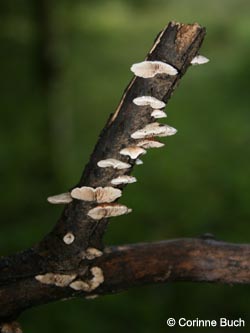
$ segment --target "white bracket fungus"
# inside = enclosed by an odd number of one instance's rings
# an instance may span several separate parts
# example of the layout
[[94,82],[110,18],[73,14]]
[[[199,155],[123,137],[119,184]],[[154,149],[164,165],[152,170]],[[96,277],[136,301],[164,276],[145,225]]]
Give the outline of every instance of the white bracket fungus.
[[131,209],[130,209],[124,205],[120,204],[102,204],[90,210],[87,215],[91,217],[92,219],[96,220],[100,220],[100,219],[109,217],[118,216],[130,213],[133,210]]
[[122,149],[120,152],[121,155],[129,156],[131,159],[135,159],[141,155],[146,154],[146,150],[140,147],[136,146],[129,146],[129,147]]
[[102,256],[103,252],[95,248],[91,247],[89,247],[88,249],[87,247],[85,254],[85,258],[89,260],[92,260],[98,257]]
[[131,68],[131,70],[136,76],[144,78],[151,78],[158,74],[176,75],[179,72],[174,67],[168,64],[161,61],[144,61],[142,62],[133,64]]
[[66,234],[63,238],[64,243],[68,245],[72,244],[74,242],[75,236],[71,233],[70,232]]
[[104,277],[102,269],[100,267],[94,266],[96,267],[92,267],[90,270],[93,276],[94,277],[90,280],[91,290],[92,290],[96,289],[98,286],[104,282]]
[[108,159],[102,160],[97,163],[98,166],[102,168],[111,167],[115,168],[113,169],[118,169],[118,170],[130,168],[132,166],[129,164],[116,159],[110,158]]
[[92,267],[90,270],[93,276],[92,279],[86,281],[78,280],[75,281],[70,284],[70,287],[75,290],[78,291],[82,290],[83,291],[90,292],[95,289],[101,284],[104,282],[104,277],[102,269],[100,267],[94,266],[96,267]]
[[133,103],[139,106],[149,106],[154,109],[160,109],[165,107],[167,105],[162,101],[154,97],[150,96],[141,96],[134,99],[133,98]]
[[86,201],[94,201],[98,203],[112,202],[116,200],[117,198],[121,197],[122,193],[121,190],[113,188],[114,187],[96,187],[98,188],[87,187],[83,186],[83,187],[73,189],[71,192],[71,196],[76,199]]
[[120,176],[111,180],[111,183],[114,185],[127,184],[131,183],[135,183],[137,181],[135,177],[126,175],[122,175],[124,176]]
[[50,285],[54,285],[58,287],[65,287],[69,285],[76,277],[76,274],[67,275],[65,274],[61,274],[47,273],[43,275],[39,275],[35,276],[35,279],[41,283]]
[[48,197],[47,200],[49,203],[54,204],[67,204],[71,202],[72,202],[73,199],[72,198],[69,192],[65,193],[64,193]]
[[176,134],[177,130],[174,128],[167,125],[160,124],[156,122],[147,125],[143,128],[133,133],[131,136],[134,139],[144,139],[144,138],[157,136],[162,137],[170,136]]
[[143,161],[142,160],[138,158],[137,160],[136,158],[135,164],[138,165],[142,165],[143,163]]
[[77,291],[83,290],[84,291],[89,291],[89,284],[81,280],[77,280],[73,282],[69,285],[70,287],[71,288]]
[[167,115],[164,111],[156,109],[157,110],[154,110],[151,114],[152,117],[156,119],[162,118],[166,118],[167,116]]
[[209,59],[204,56],[200,55],[198,55],[194,57],[191,62],[192,65],[201,65],[209,62]]
[[156,140],[152,139],[146,139],[139,141],[137,144],[137,146],[142,147],[145,149],[154,148],[160,148],[164,146],[165,146],[165,144]]

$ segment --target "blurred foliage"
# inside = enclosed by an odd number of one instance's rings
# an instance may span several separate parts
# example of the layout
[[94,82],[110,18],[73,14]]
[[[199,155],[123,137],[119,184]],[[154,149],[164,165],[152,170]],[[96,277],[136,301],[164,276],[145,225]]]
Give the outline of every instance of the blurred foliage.
[[[250,242],[250,225],[249,129],[250,117],[249,106],[250,2],[242,0],[179,1],[167,0],[95,0],[31,1],[17,0],[0,2],[1,78],[1,120],[0,141],[2,194],[1,199],[1,254],[5,255],[30,246],[37,241],[52,228],[62,208],[46,204],[46,196],[64,191],[77,182],[99,134],[109,114],[114,111],[124,89],[131,78],[130,65],[144,58],[158,32],[171,20],[186,22],[198,22],[207,27],[207,35],[201,52],[212,60],[208,65],[190,68],[167,107],[169,124],[179,129],[178,135],[167,140],[166,148],[149,152],[144,158],[144,165],[136,168],[134,173],[140,181],[126,189],[122,202],[134,209],[132,215],[116,218],[110,226],[106,238],[106,244],[118,244],[183,237],[195,237],[210,231],[219,239],[234,242]],[[249,320],[249,288],[242,286],[230,286],[183,283],[137,288],[116,296],[107,296],[93,301],[77,300],[52,304],[31,310],[21,316],[26,332],[77,332],[81,331],[102,332],[163,332],[170,331],[165,322],[169,316],[206,319],[215,319],[221,316]],[[221,332],[217,327],[212,332]]]

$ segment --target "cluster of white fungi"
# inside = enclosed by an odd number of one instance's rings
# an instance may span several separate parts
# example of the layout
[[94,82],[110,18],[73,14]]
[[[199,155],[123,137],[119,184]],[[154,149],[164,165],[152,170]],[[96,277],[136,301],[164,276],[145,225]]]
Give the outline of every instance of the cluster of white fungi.
[[[85,186],[75,188],[70,192],[52,196],[47,199],[52,204],[69,204],[73,199],[97,203],[95,207],[89,210],[87,214],[91,219],[96,220],[130,213],[131,209],[122,204],[113,202],[122,196],[122,191],[118,188],[114,188],[117,186],[136,182],[136,178],[132,176],[124,174],[110,180],[110,186],[93,188]],[[177,131],[176,129],[167,125],[156,122],[155,119],[165,118],[167,115],[162,109],[166,106],[164,102],[152,96],[138,96],[131,101],[137,106],[142,107],[149,106],[151,110],[151,116],[152,122],[134,132],[130,135],[134,142],[133,144],[120,150],[120,155],[127,156],[138,165],[144,163],[138,158],[146,153],[146,149],[163,147],[165,145],[154,138],[157,137],[165,137],[174,135]],[[99,286],[104,280],[102,272],[99,267],[92,267],[91,271],[93,278],[87,281],[75,280],[76,275],[64,275],[49,273],[42,275],[36,276],[36,279],[42,283],[51,284],[58,286],[68,286],[75,290],[91,291]],[[146,79],[151,78],[159,74],[164,74],[174,76],[178,74],[178,70],[169,64],[159,61],[145,61],[131,65],[131,70],[136,76]],[[118,170],[129,170],[133,165],[111,157],[97,162],[99,168],[112,168]],[[102,252],[94,248],[88,248],[85,252],[85,259],[91,260],[102,255]],[[204,64],[210,60],[198,54],[191,62],[192,65]],[[63,238],[64,243],[68,245],[72,244],[76,238],[70,230]]]

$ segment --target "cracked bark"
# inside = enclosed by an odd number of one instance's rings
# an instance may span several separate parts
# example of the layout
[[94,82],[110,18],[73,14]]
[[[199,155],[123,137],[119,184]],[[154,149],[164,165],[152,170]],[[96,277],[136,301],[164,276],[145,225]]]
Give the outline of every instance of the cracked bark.
[[[42,284],[35,279],[36,275],[50,272],[62,274],[75,274],[79,277],[91,278],[90,268],[97,265],[103,269],[105,281],[99,287],[87,295],[113,293],[137,285],[170,281],[203,281],[229,283],[249,283],[250,278],[249,265],[249,254],[250,250],[248,245],[236,245],[208,240],[176,240],[159,243],[131,245],[122,247],[106,248],[103,256],[92,261],[83,259],[84,251],[89,247],[103,249],[102,239],[108,223],[107,218],[96,222],[87,216],[87,212],[94,207],[95,203],[73,200],[71,204],[66,205],[62,215],[52,231],[38,244],[32,248],[11,256],[0,259],[0,323],[10,322],[16,319],[21,312],[28,308],[56,300],[74,297],[87,294],[75,291],[71,288]],[[151,113],[152,109],[148,106],[137,106],[132,102],[135,97],[148,95],[153,96],[167,103],[189,66],[192,59],[197,55],[205,34],[205,29],[196,24],[188,25],[171,22],[158,36],[147,57],[151,61],[156,60],[168,63],[175,67],[179,73],[175,76],[161,74],[149,79],[134,77],[129,84],[115,113],[111,115],[101,134],[94,150],[77,186],[112,186],[111,180],[121,175],[130,174],[135,163],[127,157],[119,154],[120,150],[136,142],[130,134],[152,122]],[[117,170],[110,168],[101,169],[97,166],[97,162],[109,158],[115,158],[132,165],[131,169]],[[76,238],[72,244],[66,245],[63,241],[63,236],[70,231]],[[124,189],[124,185],[120,185],[116,188]]]

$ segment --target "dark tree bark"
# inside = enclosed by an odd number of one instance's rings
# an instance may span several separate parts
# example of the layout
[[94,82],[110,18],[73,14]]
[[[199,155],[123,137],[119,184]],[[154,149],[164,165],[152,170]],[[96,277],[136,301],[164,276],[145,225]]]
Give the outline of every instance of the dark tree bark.
[[[120,292],[129,288],[146,284],[182,281],[201,282],[209,282],[231,284],[250,284],[250,246],[233,244],[213,240],[195,239],[178,239],[154,243],[136,244],[105,248],[104,255],[95,260],[94,264],[102,269],[105,278],[103,283],[95,290],[91,292],[75,291],[68,287],[63,288],[50,285],[42,284],[35,280],[33,275],[17,279],[10,284],[7,280],[7,285],[1,285],[0,289],[1,301],[1,318],[10,318],[13,313],[17,313],[24,309],[57,300],[62,299],[82,296],[100,295]],[[64,274],[74,274],[79,275],[85,268],[84,262],[81,266],[73,270],[64,270]]]
[[[4,333],[10,326],[10,331],[19,332],[16,324],[11,324],[25,309],[56,300],[80,296],[99,295],[116,292],[141,284],[174,281],[199,281],[229,283],[250,283],[249,261],[250,245],[234,245],[211,240],[183,239],[151,244],[140,244],[109,248],[105,248],[102,256],[94,258],[86,258],[86,249],[90,247],[103,250],[102,238],[109,220],[105,219],[95,221],[86,214],[97,204],[74,200],[66,205],[61,217],[54,228],[39,244],[21,253],[0,259],[0,322]],[[205,29],[196,24],[187,25],[171,22],[159,35],[147,57],[151,61],[156,60],[170,64],[178,70],[178,74],[174,76],[160,74],[148,79],[134,77],[128,86],[116,111],[109,119],[100,136],[96,146],[77,186],[112,186],[111,180],[121,175],[130,174],[135,162],[119,153],[125,147],[135,144],[135,139],[131,139],[131,134],[152,122],[150,106],[136,106],[132,100],[139,96],[152,96],[167,103],[189,66],[192,59],[196,56],[205,35]],[[109,158],[115,158],[132,165],[130,169],[118,170],[98,167],[97,162]],[[64,243],[63,238],[68,231],[76,237],[70,245]],[[124,186],[117,186],[122,190]]]

